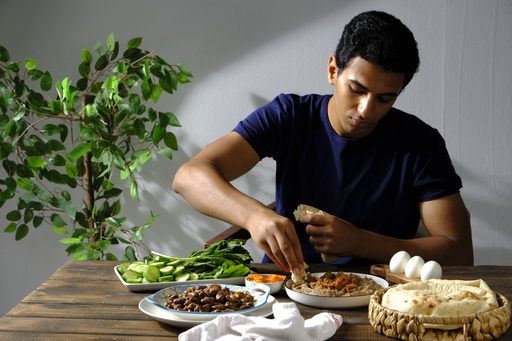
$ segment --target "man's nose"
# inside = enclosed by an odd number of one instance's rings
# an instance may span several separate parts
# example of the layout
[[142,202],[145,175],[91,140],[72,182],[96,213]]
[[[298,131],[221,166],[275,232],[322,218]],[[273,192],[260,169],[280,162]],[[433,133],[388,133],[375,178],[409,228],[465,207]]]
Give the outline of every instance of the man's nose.
[[361,99],[358,106],[358,111],[359,115],[363,118],[368,118],[372,114],[374,107],[374,101],[370,96],[366,96],[362,98]]

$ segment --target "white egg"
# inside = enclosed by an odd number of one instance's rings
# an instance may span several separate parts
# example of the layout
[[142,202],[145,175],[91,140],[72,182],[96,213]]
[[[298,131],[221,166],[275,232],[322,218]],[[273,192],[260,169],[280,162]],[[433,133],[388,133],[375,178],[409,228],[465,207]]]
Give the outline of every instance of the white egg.
[[411,257],[408,252],[404,251],[400,251],[395,254],[394,254],[389,263],[389,267],[391,272],[396,273],[404,273],[407,262],[409,261]]
[[405,273],[406,277],[411,278],[420,278],[421,274],[421,270],[423,266],[425,263],[422,257],[418,256],[413,256],[407,263],[405,269]]
[[425,281],[429,279],[440,279],[442,276],[442,268],[438,262],[434,261],[428,261],[422,266],[420,275],[422,281]]

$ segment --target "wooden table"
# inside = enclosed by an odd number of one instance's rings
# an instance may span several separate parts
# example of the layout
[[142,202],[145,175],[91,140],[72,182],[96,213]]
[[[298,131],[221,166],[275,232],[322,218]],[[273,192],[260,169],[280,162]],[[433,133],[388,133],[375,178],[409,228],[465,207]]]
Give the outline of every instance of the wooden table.
[[[114,267],[118,262],[80,261],[69,261],[52,275],[48,280],[26,297],[16,306],[0,319],[0,340],[81,340],[85,339],[104,340],[175,340],[183,330],[154,320],[140,311],[137,304],[149,293],[134,293],[126,289],[114,274]],[[492,289],[504,295],[512,303],[512,266],[479,266],[475,267],[445,267],[443,277],[454,279],[484,279]],[[355,309],[331,310],[343,316],[343,324],[331,340],[392,340],[374,332],[369,323],[367,307]],[[323,311],[296,303],[305,319]],[[279,272],[275,266],[270,264],[253,264],[259,272]],[[369,273],[369,268],[362,267],[346,268],[334,268],[330,266],[329,270]],[[311,266],[311,272],[323,272],[328,268],[325,264]],[[290,301],[284,291],[274,296],[280,302]],[[499,339],[512,341],[512,327]]]

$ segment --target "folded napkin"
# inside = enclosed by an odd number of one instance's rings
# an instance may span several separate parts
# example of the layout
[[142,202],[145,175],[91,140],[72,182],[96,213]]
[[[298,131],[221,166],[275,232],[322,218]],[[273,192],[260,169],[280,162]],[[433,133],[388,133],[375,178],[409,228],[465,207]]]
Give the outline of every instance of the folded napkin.
[[225,341],[229,340],[246,341],[264,340],[287,341],[319,341],[326,340],[335,334],[336,330],[342,325],[342,317],[336,314],[325,312],[320,313],[305,321],[294,303],[275,303],[272,308],[274,319],[270,319],[263,317],[251,316],[247,316],[240,314],[231,314],[221,315],[212,320],[196,326],[180,334],[178,340],[183,341],[193,340],[196,341]]

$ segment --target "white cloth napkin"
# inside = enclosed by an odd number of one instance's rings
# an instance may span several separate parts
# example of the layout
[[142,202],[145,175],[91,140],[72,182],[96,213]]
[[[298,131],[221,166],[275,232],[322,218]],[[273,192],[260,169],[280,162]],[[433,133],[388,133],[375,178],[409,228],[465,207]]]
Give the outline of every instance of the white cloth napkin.
[[212,320],[196,326],[180,334],[178,340],[181,341],[187,341],[191,340],[198,341],[261,341],[265,340],[280,341],[323,341],[333,336],[342,323],[342,316],[327,312],[320,313],[306,320],[302,317],[295,303],[275,303],[272,308],[275,319],[270,319],[263,317],[251,316],[247,316],[240,314],[231,314],[221,315]]

